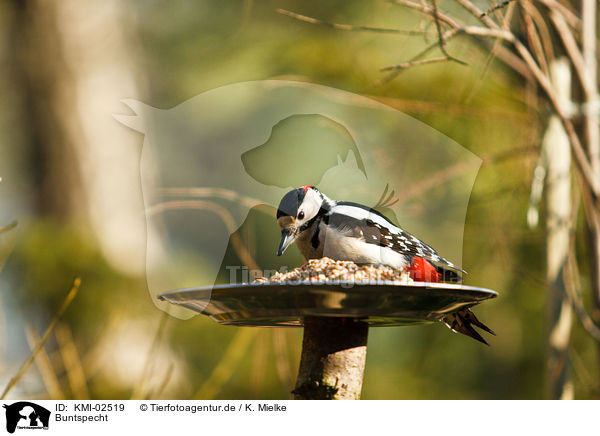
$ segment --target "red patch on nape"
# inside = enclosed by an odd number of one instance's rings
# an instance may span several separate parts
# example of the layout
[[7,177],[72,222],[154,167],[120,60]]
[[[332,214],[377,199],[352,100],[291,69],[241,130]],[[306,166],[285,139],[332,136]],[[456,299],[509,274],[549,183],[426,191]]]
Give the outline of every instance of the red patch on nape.
[[422,258],[418,257],[414,257],[413,262],[407,269],[411,278],[415,281],[426,282],[430,282],[435,283],[440,282],[441,275],[430,262]]
[[306,185],[299,188],[302,189],[305,191],[305,194],[308,190],[309,189],[314,187],[310,185]]

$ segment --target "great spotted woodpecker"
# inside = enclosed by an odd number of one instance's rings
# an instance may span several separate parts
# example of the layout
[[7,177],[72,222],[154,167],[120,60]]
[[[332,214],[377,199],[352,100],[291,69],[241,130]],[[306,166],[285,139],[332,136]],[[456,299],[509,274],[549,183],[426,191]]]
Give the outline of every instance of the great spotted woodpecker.
[[[327,257],[336,260],[349,260],[359,264],[387,265],[399,270],[408,271],[412,279],[416,281],[437,282],[446,281],[458,282],[462,280],[460,274],[465,272],[438,254],[432,247],[395,225],[378,211],[363,205],[351,202],[332,200],[313,186],[307,185],[289,192],[282,198],[277,211],[277,220],[282,235],[277,253],[278,257],[295,241],[303,256],[307,259]],[[492,330],[479,321],[468,308],[445,317],[443,322],[454,331],[462,333],[488,345],[478,332],[474,330],[473,325],[493,334]]]

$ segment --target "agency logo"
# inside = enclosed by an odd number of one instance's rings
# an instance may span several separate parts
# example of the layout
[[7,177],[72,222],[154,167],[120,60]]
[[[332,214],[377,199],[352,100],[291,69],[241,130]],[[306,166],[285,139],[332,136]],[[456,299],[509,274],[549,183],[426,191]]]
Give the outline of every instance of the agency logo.
[[34,403],[25,401],[21,401],[8,405],[4,405],[6,417],[6,428],[9,433],[14,433],[16,429],[48,429],[51,412],[45,408]]

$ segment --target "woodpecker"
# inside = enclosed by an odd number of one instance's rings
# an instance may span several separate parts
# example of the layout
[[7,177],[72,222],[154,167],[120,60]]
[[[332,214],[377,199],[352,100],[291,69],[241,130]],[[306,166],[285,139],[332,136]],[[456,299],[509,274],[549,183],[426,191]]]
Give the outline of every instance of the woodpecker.
[[[458,282],[462,281],[461,275],[464,271],[438,254],[432,247],[395,225],[381,213],[374,209],[354,202],[332,200],[313,186],[306,185],[286,193],[280,202],[276,215],[278,224],[281,229],[281,238],[277,253],[280,257],[294,241],[305,259],[317,259],[325,256],[335,260],[349,260],[359,264],[387,265],[399,270],[406,271],[414,281],[438,282],[445,281]],[[443,321],[453,331],[467,335],[487,345],[489,345],[472,326],[476,326],[492,334],[496,334],[477,319],[469,308],[446,316]]]

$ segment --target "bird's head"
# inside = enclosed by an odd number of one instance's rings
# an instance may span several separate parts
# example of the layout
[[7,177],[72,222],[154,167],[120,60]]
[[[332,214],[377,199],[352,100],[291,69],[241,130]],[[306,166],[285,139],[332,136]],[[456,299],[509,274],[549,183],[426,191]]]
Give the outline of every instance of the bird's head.
[[279,257],[301,233],[309,229],[315,221],[321,209],[332,202],[316,188],[308,185],[290,191],[282,198],[277,211],[277,221],[282,233],[281,240],[277,253]]

